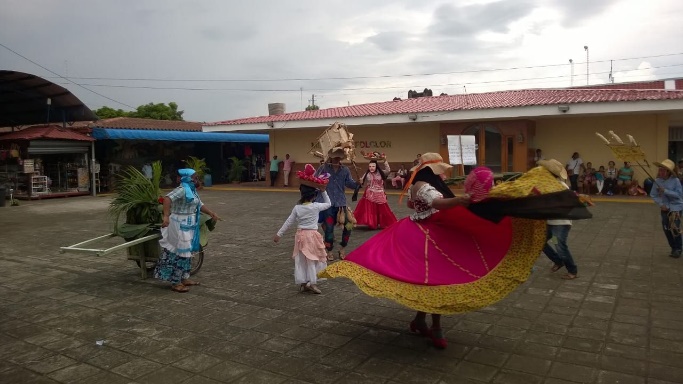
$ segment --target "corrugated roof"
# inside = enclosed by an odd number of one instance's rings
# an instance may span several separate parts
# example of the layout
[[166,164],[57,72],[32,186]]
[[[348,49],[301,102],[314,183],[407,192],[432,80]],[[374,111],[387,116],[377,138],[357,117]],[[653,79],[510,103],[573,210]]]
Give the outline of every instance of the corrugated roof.
[[155,130],[178,131],[202,132],[202,123],[185,121],[160,120],[140,118],[118,117],[114,118],[106,119],[95,121],[89,127],[96,128],[126,129],[143,130]]
[[376,116],[385,115],[484,109],[507,108],[565,104],[621,102],[671,100],[683,100],[683,91],[679,90],[627,89],[533,89],[531,90],[516,90],[464,95],[452,95],[428,97],[364,104],[359,105],[289,113],[284,114],[244,118],[203,124],[205,126],[231,125],[308,120]]
[[12,126],[80,121],[91,121],[97,118],[95,114],[67,89],[50,81],[28,73],[6,70],[0,70],[0,126]]
[[95,141],[95,139],[89,136],[84,135],[67,128],[63,128],[55,125],[50,125],[48,126],[35,126],[23,129],[23,130],[2,134],[0,136],[0,141],[21,140],[34,140],[38,139],[57,140],[86,141]]

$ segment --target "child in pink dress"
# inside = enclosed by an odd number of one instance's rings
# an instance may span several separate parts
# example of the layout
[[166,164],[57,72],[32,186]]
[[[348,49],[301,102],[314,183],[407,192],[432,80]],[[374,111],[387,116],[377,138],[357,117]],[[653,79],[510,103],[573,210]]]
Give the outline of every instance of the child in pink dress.
[[[322,293],[317,286],[317,273],[327,268],[326,258],[327,254],[322,236],[318,231],[318,218],[320,212],[330,208],[331,202],[324,186],[318,189],[305,185],[300,185],[301,198],[283,225],[272,240],[277,243],[290,226],[296,223],[297,229],[292,257],[295,265],[294,270],[295,282],[300,285],[300,292],[312,292],[318,294]],[[320,191],[322,193],[323,203],[317,203],[313,202]]]

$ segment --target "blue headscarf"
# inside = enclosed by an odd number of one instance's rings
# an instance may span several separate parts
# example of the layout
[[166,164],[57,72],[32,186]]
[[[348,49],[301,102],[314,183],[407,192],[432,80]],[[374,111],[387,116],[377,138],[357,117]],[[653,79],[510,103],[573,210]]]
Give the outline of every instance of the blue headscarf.
[[179,169],[178,172],[181,177],[181,185],[185,191],[186,201],[189,202],[193,200],[196,196],[196,186],[192,180],[192,176],[197,172],[194,169],[186,168],[184,169]]

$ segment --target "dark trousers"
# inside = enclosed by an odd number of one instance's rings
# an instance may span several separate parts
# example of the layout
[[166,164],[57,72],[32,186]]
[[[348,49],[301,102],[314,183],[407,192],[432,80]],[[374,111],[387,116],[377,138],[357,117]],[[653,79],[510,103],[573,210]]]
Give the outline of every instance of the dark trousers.
[[569,250],[567,244],[567,240],[569,232],[571,229],[571,225],[547,225],[546,240],[550,240],[554,235],[557,239],[556,250],[546,242],[543,251],[548,258],[556,265],[566,267],[568,273],[575,275],[577,272],[577,267]]
[[277,171],[270,171],[270,185],[271,187],[275,185],[275,183],[277,176],[279,172]]
[[615,189],[616,183],[616,179],[612,179],[608,178],[609,179],[605,179],[604,187],[603,190],[603,194],[608,194],[606,193],[611,192],[613,194]]
[[[337,222],[337,216],[340,209],[345,209],[345,207],[335,207],[333,206],[320,213],[320,219],[324,233],[324,243],[327,251],[330,252],[334,247],[334,229]],[[343,227],[341,243],[339,243],[342,248],[347,246],[350,238],[351,231],[346,224]]]
[[[662,226],[663,230],[669,244],[673,251],[681,251],[682,247],[682,240],[680,232],[676,230],[676,234],[672,233],[670,226],[670,221],[669,214],[680,213],[671,211],[669,212],[661,212],[661,216]],[[680,219],[680,215],[678,215],[676,220],[673,221],[673,225],[680,230],[681,221]]]
[[578,179],[579,175],[574,174],[569,176],[570,186],[571,190],[576,191],[578,191],[579,190],[578,185]]

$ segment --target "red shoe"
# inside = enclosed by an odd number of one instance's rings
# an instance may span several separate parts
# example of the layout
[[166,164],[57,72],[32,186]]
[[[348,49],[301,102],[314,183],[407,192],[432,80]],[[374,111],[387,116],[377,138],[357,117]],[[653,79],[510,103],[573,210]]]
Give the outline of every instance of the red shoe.
[[430,332],[430,336],[432,340],[434,347],[438,349],[445,349],[447,346],[447,341],[443,335],[443,332],[441,328],[431,328]]
[[426,323],[418,327],[418,325],[414,320],[410,322],[410,331],[413,333],[418,333],[423,337],[431,337],[431,333],[429,328],[427,327]]

